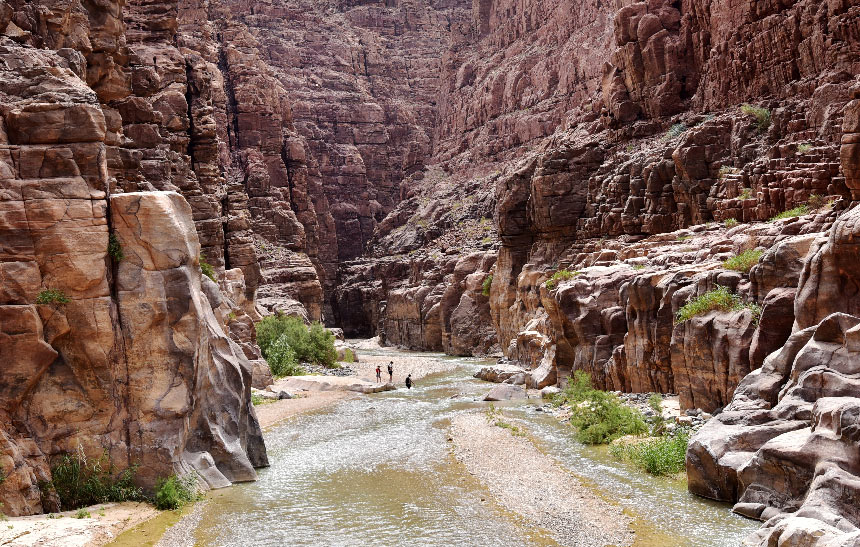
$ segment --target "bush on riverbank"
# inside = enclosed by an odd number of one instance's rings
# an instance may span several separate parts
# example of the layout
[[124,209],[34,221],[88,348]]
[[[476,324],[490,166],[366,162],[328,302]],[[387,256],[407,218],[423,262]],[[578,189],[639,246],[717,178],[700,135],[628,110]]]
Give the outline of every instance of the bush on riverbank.
[[40,484],[43,495],[53,491],[58,496],[62,510],[71,510],[99,503],[146,500],[142,489],[134,485],[133,478],[138,466],[132,466],[119,473],[117,473],[106,452],[97,459],[88,459],[81,449],[77,453],[64,455],[56,466],[52,466],[52,481]]
[[576,371],[564,391],[555,397],[555,402],[559,404],[568,403],[571,407],[570,423],[577,429],[576,439],[585,444],[605,444],[625,435],[636,435],[646,433],[648,428],[640,412],[623,404],[619,398],[612,394],[592,388],[590,375],[582,371]]
[[610,447],[610,452],[614,457],[632,462],[638,467],[651,474],[659,476],[676,474],[684,470],[686,450],[689,440],[689,432],[685,430],[680,430],[671,435],[652,438],[643,441],[624,444],[615,444]]
[[190,474],[180,478],[173,474],[165,479],[159,480],[156,486],[156,492],[154,500],[154,505],[161,510],[176,510],[193,501],[197,498],[197,485],[195,476]]
[[335,338],[322,324],[315,322],[308,326],[298,317],[276,315],[267,317],[256,324],[257,341],[263,354],[276,376],[282,376],[299,374],[298,362],[307,362],[331,368],[335,367],[337,362],[337,352],[334,346]]

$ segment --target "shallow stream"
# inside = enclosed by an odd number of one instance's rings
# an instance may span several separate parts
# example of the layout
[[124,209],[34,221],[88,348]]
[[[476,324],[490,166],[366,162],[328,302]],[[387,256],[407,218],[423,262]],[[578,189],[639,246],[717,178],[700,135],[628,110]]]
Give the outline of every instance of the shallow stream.
[[[454,371],[422,378],[410,392],[405,389],[343,401],[335,406],[293,418],[265,432],[271,467],[261,470],[258,481],[218,491],[211,496],[195,534],[199,545],[226,546],[331,545],[556,545],[548,536],[494,504],[487,490],[453,457],[448,435],[449,420],[457,413],[487,407],[479,400],[491,385],[471,378],[482,362],[423,353],[420,358],[455,360],[460,366]],[[539,399],[505,405],[504,414],[522,421],[534,443],[606,498],[619,502],[633,518],[638,545],[717,547],[736,545],[759,524],[732,514],[728,505],[708,502],[687,493],[684,481],[655,478],[614,460],[605,449],[585,447],[573,440],[568,426],[536,409]],[[396,360],[399,352],[385,351]]]

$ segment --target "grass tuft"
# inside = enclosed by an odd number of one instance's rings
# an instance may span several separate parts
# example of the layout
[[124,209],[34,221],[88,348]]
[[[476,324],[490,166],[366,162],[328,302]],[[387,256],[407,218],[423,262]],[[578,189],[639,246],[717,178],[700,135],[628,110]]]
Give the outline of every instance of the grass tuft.
[[120,262],[124,257],[124,252],[121,244],[119,240],[115,234],[111,233],[109,237],[107,252],[112,258],[116,262]]
[[712,311],[718,310],[727,312],[748,309],[752,312],[754,322],[757,323],[761,315],[761,307],[754,303],[744,303],[738,295],[730,293],[727,287],[717,285],[716,288],[701,295],[689,301],[678,310],[675,320],[675,324],[682,323],[700,315],[703,315]]
[[808,205],[804,204],[782,212],[771,218],[770,221],[771,222],[784,219],[794,218],[808,214],[810,210]]
[[134,485],[133,479],[138,466],[132,466],[117,474],[105,451],[98,459],[87,458],[82,449],[73,455],[64,455],[52,469],[52,480],[39,486],[44,490],[52,490],[57,494],[62,510],[71,510],[99,503],[146,500],[142,489]]
[[482,286],[482,294],[485,296],[490,296],[491,287],[493,280],[493,274],[489,274],[483,281]]
[[610,452],[614,457],[632,462],[638,467],[650,474],[660,476],[671,475],[684,471],[686,450],[689,440],[689,433],[685,430],[681,430],[671,436],[663,436],[628,444],[617,444],[610,447]]
[[45,305],[63,305],[68,304],[71,300],[61,289],[45,289],[40,291],[36,299],[36,304]]
[[682,123],[677,123],[672,125],[666,133],[664,138],[669,139],[673,139],[681,135],[688,129],[686,125]]
[[723,262],[722,266],[726,269],[732,270],[744,273],[748,273],[753,266],[757,264],[763,254],[762,250],[749,249],[737,255],[735,255]]
[[736,227],[739,223],[738,219],[732,218],[728,218],[730,219],[725,220],[724,225],[727,228],[731,228]]
[[558,282],[562,281],[566,281],[578,276],[580,272],[577,271],[571,272],[567,269],[563,269],[556,272],[546,281],[545,285],[548,290],[552,290],[556,287]]
[[766,108],[756,106],[744,103],[741,107],[741,112],[746,115],[754,117],[756,120],[758,129],[762,132],[766,131],[769,127],[771,123],[771,112]]
[[205,257],[201,254],[199,257],[199,261],[202,273],[208,277],[213,281],[217,281],[215,275],[215,271],[213,266],[206,261]]

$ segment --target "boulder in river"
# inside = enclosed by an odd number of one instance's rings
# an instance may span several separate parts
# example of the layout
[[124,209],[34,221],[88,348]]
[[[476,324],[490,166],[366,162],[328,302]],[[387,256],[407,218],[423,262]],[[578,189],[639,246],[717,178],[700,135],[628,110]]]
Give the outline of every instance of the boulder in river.
[[484,397],[483,401],[504,401],[528,398],[526,392],[522,385],[504,384],[499,384],[491,389],[489,393]]

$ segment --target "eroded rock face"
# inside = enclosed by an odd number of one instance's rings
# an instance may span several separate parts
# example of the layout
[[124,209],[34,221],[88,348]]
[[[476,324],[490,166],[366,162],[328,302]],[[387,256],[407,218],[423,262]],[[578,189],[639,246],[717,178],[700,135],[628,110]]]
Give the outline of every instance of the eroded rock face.
[[[226,337],[201,287],[198,260],[200,245],[189,205],[179,194],[122,194],[108,198],[107,155],[108,124],[97,94],[79,78],[66,56],[2,41],[0,55],[4,58],[0,87],[4,131],[0,137],[0,324],[0,353],[11,366],[3,369],[0,398],[2,437],[1,467],[6,480],[0,485],[4,513],[19,515],[56,509],[56,496],[40,494],[38,483],[50,480],[50,463],[61,454],[81,450],[93,458],[106,452],[118,469],[141,462],[140,484],[151,488],[158,477],[196,469],[211,487],[254,478],[253,466],[266,465],[265,449],[249,400],[249,377],[241,350]],[[126,256],[117,263],[107,252],[110,231],[117,235]],[[49,131],[41,133],[28,129],[34,115]]]
[[795,329],[785,344],[765,359],[764,365],[744,378],[724,412],[707,423],[692,440],[688,450],[687,463],[690,491],[711,498],[736,502],[735,511],[768,522],[753,538],[755,544],[768,545],[778,542],[801,541],[811,545],[849,544],[860,536],[860,522],[856,513],[857,451],[856,419],[860,410],[860,401],[857,397],[857,333],[860,329],[860,318],[850,314],[857,300],[850,292],[829,300],[817,287],[835,287],[853,283],[855,273],[842,267],[845,256],[852,253],[858,215],[856,208],[844,213],[833,227],[828,241],[810,252],[803,271],[795,305]]

